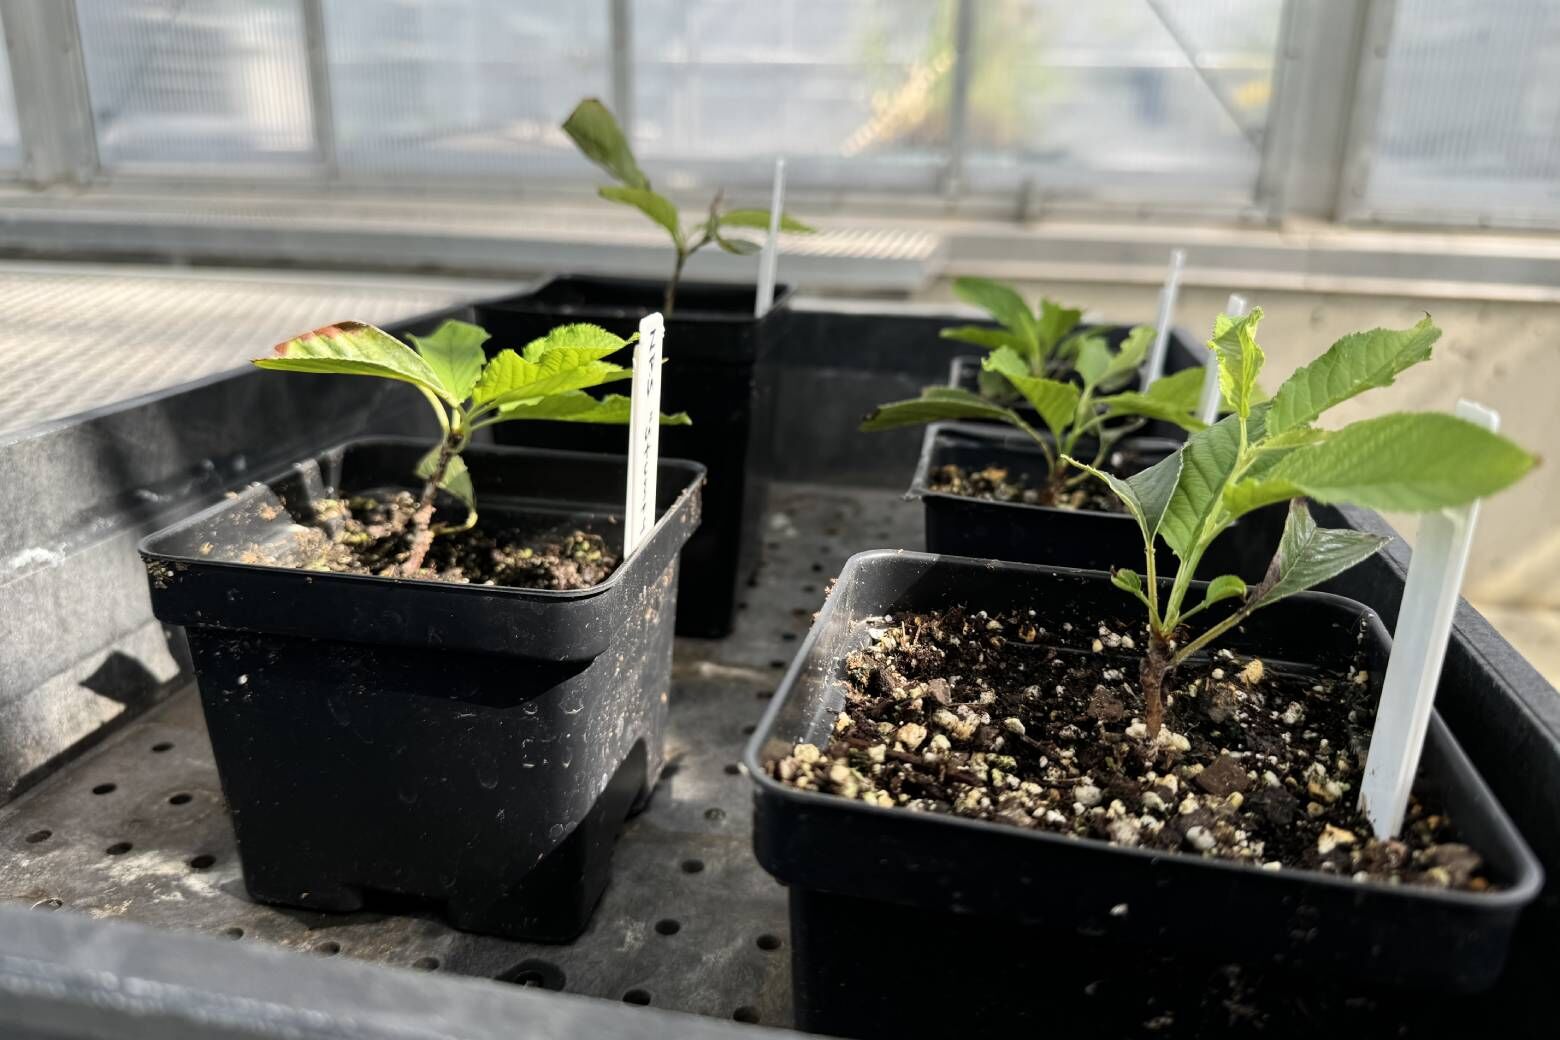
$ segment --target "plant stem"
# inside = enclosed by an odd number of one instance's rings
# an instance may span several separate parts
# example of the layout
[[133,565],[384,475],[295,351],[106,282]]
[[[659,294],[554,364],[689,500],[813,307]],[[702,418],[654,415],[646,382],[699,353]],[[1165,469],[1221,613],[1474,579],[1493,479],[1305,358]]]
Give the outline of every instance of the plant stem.
[[443,482],[451,462],[462,446],[463,436],[457,431],[450,431],[442,440],[435,465],[424,484],[416,507],[411,516],[411,547],[401,567],[402,577],[413,577],[421,568],[434,536],[432,521],[437,490]]
[[1157,631],[1150,631],[1148,651],[1140,666],[1140,682],[1145,700],[1145,725],[1148,739],[1152,742],[1158,735],[1163,723],[1164,713],[1163,690],[1164,682],[1175,663],[1170,654],[1167,639]]
[[663,317],[670,317],[674,307],[678,285],[685,265],[690,252],[678,248],[673,272],[665,291],[663,303]]

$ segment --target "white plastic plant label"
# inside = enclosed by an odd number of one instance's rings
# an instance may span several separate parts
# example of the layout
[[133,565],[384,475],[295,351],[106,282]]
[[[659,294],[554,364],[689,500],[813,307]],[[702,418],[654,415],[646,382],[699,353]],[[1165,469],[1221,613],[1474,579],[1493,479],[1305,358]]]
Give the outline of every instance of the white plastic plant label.
[[1171,252],[1166,278],[1160,292],[1155,339],[1143,369],[1145,387],[1159,378],[1164,372],[1170,334],[1173,324],[1175,310],[1178,298],[1180,281],[1186,253],[1184,249],[1176,249]]
[[779,236],[783,211],[785,162],[784,158],[776,158],[774,169],[768,232],[760,257],[754,314],[758,318],[763,318],[772,307],[777,275]]
[[643,318],[639,324],[639,338],[635,346],[631,387],[627,480],[623,551],[624,560],[640,546],[655,525],[656,513],[656,488],[659,448],[659,429],[664,322],[658,311]]
[[[1379,840],[1397,836],[1402,827],[1413,782],[1419,765],[1480,506],[1478,499],[1468,505],[1427,514],[1421,519],[1403,593],[1390,659],[1385,676],[1360,791],[1360,805]],[[1456,415],[1497,433],[1500,419],[1496,412],[1469,401],[1458,402]]]

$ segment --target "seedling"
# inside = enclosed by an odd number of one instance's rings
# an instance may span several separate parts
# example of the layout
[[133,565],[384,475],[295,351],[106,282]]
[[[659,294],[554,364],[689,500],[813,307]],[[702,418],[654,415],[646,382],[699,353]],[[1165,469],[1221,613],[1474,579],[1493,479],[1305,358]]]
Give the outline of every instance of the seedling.
[[[1164,718],[1163,687],[1170,672],[1261,608],[1330,579],[1376,552],[1386,539],[1359,531],[1318,529],[1304,499],[1401,512],[1423,512],[1461,505],[1508,487],[1537,461],[1508,439],[1467,420],[1443,413],[1394,413],[1327,431],[1312,425],[1325,411],[1370,389],[1390,385],[1401,371],[1428,359],[1440,332],[1427,317],[1407,331],[1379,329],[1347,335],[1285,382],[1269,402],[1259,402],[1255,385],[1265,357],[1255,339],[1261,308],[1243,317],[1218,316],[1209,346],[1217,354],[1221,391],[1233,414],[1192,435],[1180,451],[1125,480],[1075,461],[1108,485],[1140,525],[1145,551],[1146,576],[1125,568],[1113,571],[1112,582],[1146,606],[1150,639],[1140,670],[1148,738],[1157,738]],[[1232,573],[1213,578],[1197,606],[1184,607],[1193,575],[1205,551],[1235,520],[1257,508],[1287,500],[1291,503],[1280,542],[1263,579],[1251,588]],[[1196,635],[1188,634],[1185,623],[1209,607],[1224,600],[1240,600],[1234,610]],[[1179,561],[1163,603],[1153,547],[1161,538]]]
[[[428,337],[410,336],[414,349],[372,325],[349,321],[323,327],[276,345],[273,356],[253,360],[258,367],[283,371],[372,376],[415,385],[433,408],[443,435],[415,467],[423,486],[411,519],[410,549],[401,566],[402,576],[415,576],[436,536],[473,527],[478,518],[472,477],[461,454],[476,431],[504,421],[537,420],[613,424],[628,423],[631,412],[630,398],[615,393],[596,399],[584,389],[630,378],[634,370],[603,360],[637,340],[637,333],[626,340],[594,325],[578,324],[557,327],[519,352],[507,348],[488,359],[482,346],[490,335],[478,326],[449,319]],[[438,490],[443,489],[467,508],[463,523],[432,524]],[[688,415],[661,415],[661,424],[688,425]]]
[[[953,290],[960,299],[987,312],[1000,327],[973,325],[945,328],[939,333],[942,338],[973,345],[994,352],[1005,347],[1017,354],[1029,376],[1064,378],[1072,371],[1083,343],[1100,336],[1078,326],[1083,311],[1065,307],[1049,299],[1042,299],[1036,313],[1011,286],[985,278],[962,277],[954,281]],[[981,373],[980,387],[982,395],[1005,404],[1018,398],[1020,392],[999,374],[986,368]],[[1114,376],[1122,381],[1132,373],[1125,369]]]
[[[762,209],[722,209],[722,193],[716,192],[703,221],[684,230],[677,206],[654,190],[636,160],[627,140],[612,113],[598,100],[591,97],[580,102],[561,127],[585,156],[613,177],[619,185],[599,188],[597,193],[603,198],[637,208],[670,234],[675,252],[675,264],[665,291],[662,312],[669,317],[673,313],[678,285],[688,258],[711,243],[734,255],[755,255],[762,246],[745,238],[728,235],[731,229],[769,230],[770,211]],[[779,230],[810,234],[814,229],[782,212]]]
[[[1079,336],[1072,364],[1078,383],[1034,374],[1047,365],[1037,344],[1056,343],[1058,336],[1038,332],[1022,346],[1015,345],[1017,333],[1013,328],[956,330],[950,332],[996,333],[982,371],[1002,377],[1033,407],[1046,431],[1042,433],[1011,408],[976,393],[953,387],[927,387],[919,398],[881,405],[866,417],[860,429],[870,431],[948,420],[967,419],[997,420],[1021,430],[1037,444],[1048,466],[1048,481],[1040,496],[1042,503],[1052,503],[1089,478],[1088,473],[1074,470],[1073,452],[1093,437],[1092,466],[1099,466],[1119,439],[1146,419],[1162,420],[1192,431],[1205,426],[1195,415],[1203,374],[1201,369],[1191,369],[1162,378],[1143,391],[1128,390],[1108,391],[1136,372],[1152,342],[1155,330],[1143,325],[1131,329],[1119,350],[1112,350],[1102,335]],[[1050,329],[1058,329],[1077,318],[1075,311],[1051,321]],[[1023,325],[1018,311],[1011,311],[1015,325]],[[1033,317],[1019,300],[1023,316]]]

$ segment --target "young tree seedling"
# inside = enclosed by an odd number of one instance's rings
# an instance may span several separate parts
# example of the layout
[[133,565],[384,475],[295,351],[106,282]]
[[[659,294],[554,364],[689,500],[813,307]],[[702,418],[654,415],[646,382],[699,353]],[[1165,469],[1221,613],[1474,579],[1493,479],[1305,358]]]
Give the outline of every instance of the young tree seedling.
[[[561,127],[585,156],[615,179],[619,184],[598,189],[600,197],[635,207],[670,234],[675,253],[674,267],[664,295],[663,314],[669,318],[673,312],[678,285],[688,259],[710,243],[734,255],[754,255],[762,247],[748,239],[727,234],[733,229],[768,230],[771,221],[768,209],[722,209],[722,193],[716,192],[703,221],[684,230],[677,206],[651,188],[650,181],[637,162],[627,140],[610,110],[598,100],[590,97],[580,102]],[[808,234],[815,229],[783,213],[780,218],[780,230]]]
[[[1537,460],[1509,440],[1466,419],[1438,412],[1388,414],[1328,431],[1312,425],[1329,409],[1368,390],[1389,385],[1403,369],[1427,360],[1440,333],[1428,317],[1406,331],[1379,329],[1348,335],[1289,378],[1269,401],[1258,401],[1256,378],[1266,359],[1255,338],[1262,311],[1258,307],[1242,318],[1219,315],[1209,346],[1217,355],[1222,393],[1233,414],[1191,436],[1180,451],[1125,480],[1075,461],[1108,485],[1140,525],[1145,552],[1145,576],[1126,568],[1113,571],[1112,582],[1146,606],[1150,639],[1140,670],[1147,736],[1157,739],[1164,719],[1163,686],[1174,669],[1263,607],[1328,580],[1376,552],[1386,539],[1363,532],[1317,528],[1304,499],[1401,512],[1420,512],[1458,506],[1501,490],[1521,477]],[[1288,500],[1291,504],[1279,545],[1262,581],[1250,587],[1234,574],[1212,578],[1199,604],[1186,608],[1193,575],[1206,550],[1236,519],[1263,506]],[[1161,538],[1179,560],[1164,601],[1153,548]],[[1223,600],[1239,600],[1234,610],[1199,633],[1185,631],[1188,620]]]
[[[443,435],[415,467],[423,486],[410,521],[410,549],[400,567],[403,577],[417,574],[436,535],[473,528],[478,518],[472,477],[461,454],[476,431],[503,421],[532,420],[619,424],[630,421],[630,398],[614,393],[598,399],[584,390],[632,377],[634,370],[603,360],[637,340],[638,333],[626,340],[594,325],[578,324],[557,327],[519,352],[506,348],[488,359],[482,346],[490,335],[478,326],[449,319],[429,336],[409,336],[415,349],[370,324],[349,321],[327,326],[277,344],[274,355],[253,360],[258,367],[282,371],[371,376],[413,384],[433,408]],[[436,494],[440,488],[465,505],[468,515],[459,525],[433,525]],[[685,425],[691,421],[685,413],[660,416],[662,424]]]
[[[1041,495],[1042,503],[1051,503],[1089,478],[1087,473],[1073,471],[1072,453],[1090,438],[1095,439],[1091,465],[1099,466],[1120,438],[1145,419],[1163,420],[1193,431],[1204,427],[1195,415],[1203,372],[1194,368],[1160,379],[1145,391],[1123,390],[1112,393],[1104,389],[1119,384],[1138,369],[1155,333],[1151,327],[1141,326],[1131,329],[1119,350],[1112,351],[1103,335],[1080,336],[1072,366],[1078,383],[1034,374],[1035,354],[1026,357],[1011,341],[992,342],[991,352],[983,361],[983,371],[1002,376],[1037,413],[1046,431],[1039,431],[1013,409],[975,393],[955,387],[927,387],[919,398],[880,405],[862,423],[861,430],[872,431],[946,420],[979,419],[1001,421],[1027,434],[1041,450],[1050,474]],[[1060,328],[1066,319],[1060,319],[1051,326]]]
[[[1083,340],[1099,334],[1079,327],[1082,311],[1042,298],[1037,312],[1032,310],[1016,290],[1006,284],[983,278],[963,277],[954,280],[953,291],[960,299],[987,312],[999,327],[995,329],[977,324],[941,329],[940,337],[976,346],[991,352],[1007,347],[1024,362],[1028,376],[1064,378],[1073,370]],[[979,385],[982,395],[1004,404],[1018,399],[1019,393],[1011,383],[989,368],[982,368]],[[1118,374],[1130,378],[1130,371]]]

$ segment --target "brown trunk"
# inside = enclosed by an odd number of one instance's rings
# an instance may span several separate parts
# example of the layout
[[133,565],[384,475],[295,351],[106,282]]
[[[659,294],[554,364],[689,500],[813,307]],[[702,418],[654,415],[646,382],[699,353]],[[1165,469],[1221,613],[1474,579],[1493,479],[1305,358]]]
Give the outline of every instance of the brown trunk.
[[442,444],[435,466],[424,485],[417,506],[411,517],[411,542],[408,554],[401,566],[401,574],[405,577],[412,577],[420,570],[433,539],[432,521],[435,505],[435,495],[446,474],[451,460],[454,456],[454,443],[447,437]]
[[1156,634],[1150,634],[1148,652],[1140,667],[1140,682],[1145,700],[1145,723],[1148,739],[1155,740],[1162,726],[1164,717],[1163,685],[1170,668],[1170,649],[1167,642]]

